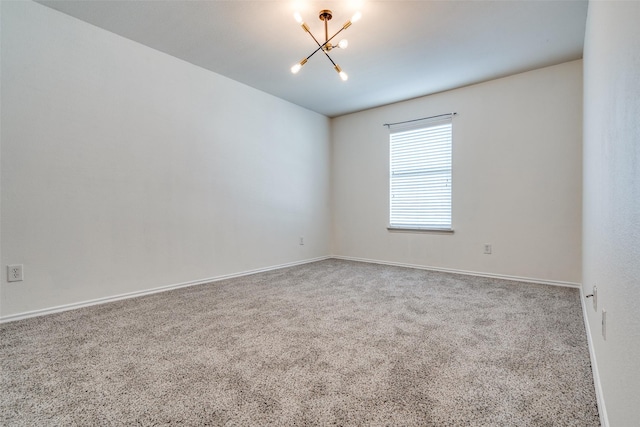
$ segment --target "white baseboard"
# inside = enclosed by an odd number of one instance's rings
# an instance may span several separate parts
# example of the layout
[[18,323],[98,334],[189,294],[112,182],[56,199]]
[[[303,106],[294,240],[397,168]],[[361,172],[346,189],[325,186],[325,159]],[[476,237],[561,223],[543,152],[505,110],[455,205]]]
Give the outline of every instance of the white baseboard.
[[515,281],[549,285],[576,288],[581,288],[581,284],[571,282],[557,281],[515,276],[497,274],[471,271],[436,267],[402,263],[353,257],[333,255],[329,258],[331,258],[362,262],[396,266],[427,270],[452,273],[475,276],[501,279]]
[[39,316],[81,308],[101,304],[172,290],[180,288],[198,285],[239,277],[305,264],[325,260],[331,257],[329,256],[315,258],[251,270],[192,281],[163,286],[146,290],[138,291],[112,296],[74,303],[36,310],[5,316],[0,316],[0,323],[4,323]]
[[543,280],[524,277],[501,275],[453,269],[440,268],[427,266],[351,257],[332,255],[262,268],[197,280],[164,286],[150,289],[112,296],[31,311],[0,317],[0,323],[13,321],[60,312],[76,309],[84,307],[152,294],[185,287],[198,285],[238,277],[315,262],[331,258],[388,265],[454,273],[477,276],[543,284],[580,288],[580,284],[575,283]]
[[596,357],[592,336],[587,314],[586,300],[582,286],[580,289],[580,297],[585,328],[587,337],[593,377],[600,421],[602,427],[609,427],[608,419],[599,373]]

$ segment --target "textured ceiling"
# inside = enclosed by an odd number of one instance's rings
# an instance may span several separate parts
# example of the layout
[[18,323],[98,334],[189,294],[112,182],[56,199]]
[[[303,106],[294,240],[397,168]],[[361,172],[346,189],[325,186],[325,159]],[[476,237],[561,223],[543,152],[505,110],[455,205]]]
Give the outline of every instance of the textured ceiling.
[[[480,82],[520,72],[582,58],[587,5],[587,0],[439,1],[251,1],[186,1],[40,0],[43,4],[112,32],[325,115],[331,117]],[[317,18],[320,9],[332,9],[334,18],[329,22],[329,33],[337,31],[359,8],[363,18],[342,33],[349,41],[348,49],[331,51],[331,56],[349,76],[348,82],[341,81],[330,62],[321,52],[313,56],[297,75],[290,74],[290,67],[312,52],[316,45],[293,18],[294,10],[300,13],[318,39],[324,39],[323,23]]]

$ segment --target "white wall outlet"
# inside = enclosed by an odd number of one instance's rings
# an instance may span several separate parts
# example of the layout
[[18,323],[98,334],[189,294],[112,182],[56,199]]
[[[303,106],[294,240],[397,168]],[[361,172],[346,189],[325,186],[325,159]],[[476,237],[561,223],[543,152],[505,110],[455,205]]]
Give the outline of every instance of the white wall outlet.
[[592,299],[593,307],[594,311],[597,311],[597,288],[594,284],[592,292]]
[[299,245],[304,245],[304,237],[300,237],[299,240]]
[[12,282],[23,281],[23,266],[24,265],[21,264],[17,265],[8,265],[7,268],[7,278],[8,282]]
[[603,307],[602,312],[602,335],[604,340],[606,340],[606,311]]
[[484,244],[484,254],[491,254],[492,252],[492,245],[490,244]]

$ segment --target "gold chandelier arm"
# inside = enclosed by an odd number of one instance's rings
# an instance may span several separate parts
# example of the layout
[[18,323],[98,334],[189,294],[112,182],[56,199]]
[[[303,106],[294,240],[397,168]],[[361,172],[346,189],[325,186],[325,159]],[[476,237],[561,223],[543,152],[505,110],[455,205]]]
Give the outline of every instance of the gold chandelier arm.
[[345,29],[351,25],[351,21],[347,21],[344,26],[322,44],[319,43],[319,42],[311,32],[305,22],[301,24],[302,28],[311,36],[314,41],[319,47],[306,58],[307,60],[311,57],[318,51],[322,49],[332,40]]
[[335,63],[323,48],[339,33],[342,29],[339,31],[332,37],[326,41],[322,44],[319,43],[319,42],[311,32],[308,27],[304,22],[302,25],[303,29],[307,32],[318,46],[318,48],[309,55],[306,59],[307,60],[320,50],[323,50],[323,52],[332,63],[335,67]]
[[334,67],[335,68],[337,66],[330,56],[329,56],[327,52],[323,50],[323,51],[328,59],[330,60]]
[[[332,40],[346,28],[348,27],[344,27],[339,30],[332,36],[323,44],[323,47],[329,43]],[[349,20],[348,22],[350,22]]]
[[308,30],[307,31],[307,32],[311,37],[314,41],[319,47],[318,49],[322,49],[327,42],[321,45],[312,33]]
[[329,60],[330,60],[334,67],[336,67],[335,63],[328,54],[324,48],[329,42],[332,39],[340,32],[342,31],[342,29],[340,30],[329,39],[327,40],[322,44],[320,44],[313,34],[309,31],[307,26],[306,30],[313,39],[318,46],[319,47],[306,58],[307,60],[317,52],[321,49],[326,56]]
[[307,31],[319,47],[306,57],[305,62],[309,59],[316,53],[324,47],[324,43],[323,45],[320,45],[316,38],[313,35],[310,31]]

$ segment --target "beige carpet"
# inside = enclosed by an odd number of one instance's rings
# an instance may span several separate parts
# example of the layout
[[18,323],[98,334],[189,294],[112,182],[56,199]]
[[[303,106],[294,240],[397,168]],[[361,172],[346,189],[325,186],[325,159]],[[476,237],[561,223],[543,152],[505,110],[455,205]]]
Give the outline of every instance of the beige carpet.
[[483,426],[599,426],[599,422],[578,290],[337,260],[325,261],[0,325],[0,424],[13,426],[172,425],[258,426],[262,425]]

